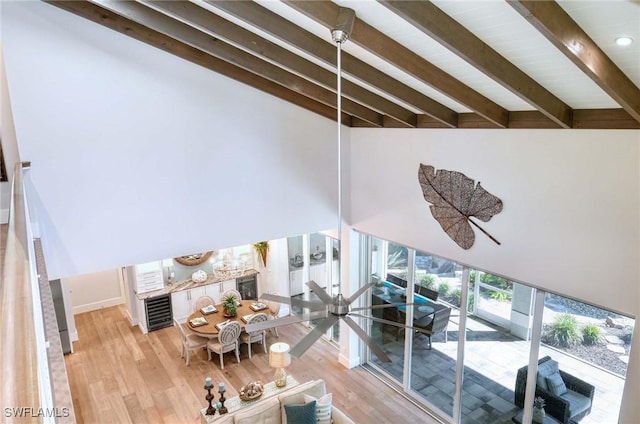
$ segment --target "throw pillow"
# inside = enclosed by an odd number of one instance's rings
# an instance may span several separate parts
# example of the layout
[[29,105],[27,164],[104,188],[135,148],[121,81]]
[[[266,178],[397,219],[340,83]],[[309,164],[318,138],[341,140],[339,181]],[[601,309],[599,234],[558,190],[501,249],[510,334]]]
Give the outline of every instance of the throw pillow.
[[546,377],[551,375],[559,371],[558,362],[554,360],[548,360],[538,365],[537,380],[537,386],[545,390],[548,390],[547,382],[546,381]]
[[553,395],[559,396],[567,392],[567,388],[559,372],[556,372],[546,378],[548,389]]
[[287,420],[287,424],[316,424],[317,420],[316,413],[316,402],[312,400],[312,402],[304,404],[294,404],[284,405]]
[[316,402],[316,415],[318,424],[331,424],[332,398],[332,393],[328,393],[320,398],[319,399],[309,395],[305,394],[304,399],[305,403]]

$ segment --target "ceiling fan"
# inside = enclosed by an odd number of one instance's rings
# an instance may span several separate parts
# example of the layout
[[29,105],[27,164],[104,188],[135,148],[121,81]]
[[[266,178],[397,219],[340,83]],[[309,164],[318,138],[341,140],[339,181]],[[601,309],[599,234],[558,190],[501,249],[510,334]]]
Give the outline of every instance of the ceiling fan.
[[[313,330],[294,346],[290,352],[293,357],[300,357],[330,328],[340,320],[347,324],[381,361],[390,362],[392,361],[377,343],[350,317],[359,317],[394,326],[406,328],[410,327],[400,323],[357,313],[364,310],[392,307],[397,307],[398,304],[377,305],[366,307],[351,307],[352,303],[374,285],[369,283],[362,287],[349,297],[344,297],[341,292],[341,283],[338,284],[339,293],[333,297],[329,295],[315,281],[308,281],[307,286],[321,301],[308,301],[270,294],[262,294],[262,299],[284,303],[310,310],[300,316],[295,315],[248,325],[246,327],[247,332],[257,331],[310,320],[322,319]],[[342,225],[341,180],[341,111],[342,107],[341,72],[341,44],[346,42],[352,30],[355,18],[355,13],[352,9],[340,8],[335,28],[331,30],[332,38],[337,46],[337,124],[338,158],[338,234],[340,238]],[[408,306],[413,304],[401,304]]]

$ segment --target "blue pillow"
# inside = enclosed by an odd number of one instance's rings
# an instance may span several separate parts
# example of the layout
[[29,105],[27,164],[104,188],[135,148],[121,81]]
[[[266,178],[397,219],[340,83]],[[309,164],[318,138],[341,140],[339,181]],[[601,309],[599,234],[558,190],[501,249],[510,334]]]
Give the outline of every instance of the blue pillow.
[[559,372],[556,372],[551,375],[546,377],[546,382],[549,390],[553,395],[559,396],[565,394],[567,390],[566,386]]
[[554,360],[548,360],[538,365],[537,380],[537,386],[545,390],[549,390],[548,389],[546,378],[547,377],[559,371],[558,362]]
[[294,404],[284,405],[287,422],[287,424],[316,424],[317,420],[316,411],[316,402],[315,400],[305,404]]

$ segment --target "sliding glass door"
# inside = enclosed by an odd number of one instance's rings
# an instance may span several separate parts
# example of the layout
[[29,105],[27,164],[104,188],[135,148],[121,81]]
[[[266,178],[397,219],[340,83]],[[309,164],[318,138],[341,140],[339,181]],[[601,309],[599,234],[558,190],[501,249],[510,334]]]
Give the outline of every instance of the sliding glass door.
[[[571,408],[571,416],[582,424],[617,423],[635,320],[598,307],[539,290],[532,286],[484,271],[462,266],[452,261],[372,237],[363,237],[366,262],[362,284],[373,282],[369,303],[385,307],[371,310],[371,315],[386,322],[369,321],[369,334],[391,359],[390,363],[383,362],[368,352],[368,365],[393,381],[410,397],[422,403],[445,422],[476,424],[510,423],[531,416],[534,396],[545,396],[547,415],[562,421],[565,411],[556,397],[580,401]],[[547,376],[539,377],[535,364],[540,361],[540,373],[557,368],[565,386],[558,385],[561,394],[548,394],[549,389],[540,390]],[[525,394],[527,378],[536,378],[536,393]],[[404,330],[398,323],[411,327]]]

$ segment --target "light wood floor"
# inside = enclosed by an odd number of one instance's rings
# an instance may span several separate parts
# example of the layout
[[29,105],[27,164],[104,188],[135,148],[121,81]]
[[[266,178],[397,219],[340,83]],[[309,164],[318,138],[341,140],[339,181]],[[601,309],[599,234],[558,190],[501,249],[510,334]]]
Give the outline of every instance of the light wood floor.
[[[214,382],[223,381],[227,387],[229,397],[237,394],[235,389],[253,380],[271,381],[274,370],[268,366],[268,356],[259,345],[253,344],[253,357],[249,361],[246,344],[241,347],[241,363],[236,364],[233,354],[225,354],[225,370],[220,370],[218,356],[209,363],[205,350],[193,352],[189,368],[180,357],[181,343],[176,329],[172,327],[159,330],[143,335],[137,327],[131,327],[126,319],[124,306],[117,306],[74,316],[80,341],[74,342],[74,353],[65,356],[75,411],[78,423],[196,423],[199,419],[199,410],[205,406],[204,377],[211,376]],[[326,382],[328,391],[333,393],[333,403],[357,423],[438,423],[433,418],[361,368],[348,370],[338,363],[336,350],[328,342],[317,342],[301,359],[292,358],[292,363],[286,370],[300,382],[323,378]],[[303,337],[305,330],[301,325],[291,325],[280,329],[280,338],[268,335],[267,345],[278,341],[293,343]]]

